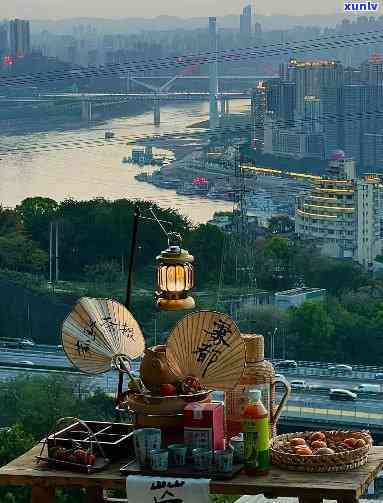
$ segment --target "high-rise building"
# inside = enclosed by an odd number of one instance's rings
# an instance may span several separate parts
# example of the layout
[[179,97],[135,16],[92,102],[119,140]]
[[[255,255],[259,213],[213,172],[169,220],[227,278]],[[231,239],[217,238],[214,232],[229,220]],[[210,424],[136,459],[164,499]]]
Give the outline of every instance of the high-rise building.
[[372,54],[367,62],[362,63],[361,68],[361,72],[360,77],[362,82],[364,82],[370,85],[383,85],[383,58],[378,54]]
[[321,89],[321,109],[322,113],[321,122],[324,133],[325,156],[326,160],[330,158],[331,154],[338,146],[343,145],[343,137],[341,125],[342,107],[342,91],[341,86],[329,86],[329,87]]
[[18,58],[23,58],[30,54],[30,28],[29,21],[16,19],[10,21],[9,26],[9,34],[10,48],[12,56]]
[[306,96],[304,100],[304,111],[303,128],[306,132],[313,133],[317,133],[322,131],[321,120],[321,101],[318,97],[314,96]]
[[380,218],[381,180],[373,175],[357,178],[354,159],[347,159],[343,151],[337,149],[332,154],[325,176],[315,182],[315,187],[307,194],[298,197],[295,219],[295,230],[300,238],[312,240],[320,246],[323,253],[331,257],[356,260],[368,270],[372,267],[374,259],[382,252],[382,241],[380,237]]
[[240,37],[243,42],[248,42],[251,40],[252,30],[252,9],[251,5],[247,5],[247,6],[243,8],[242,14],[240,16]]
[[0,55],[5,52],[8,48],[8,30],[6,24],[0,24]]
[[280,80],[267,82],[267,109],[274,112],[277,121],[280,127],[289,127],[294,125],[295,94],[295,84],[292,82]]
[[364,151],[364,167],[370,170],[374,170],[378,167],[381,167],[383,164],[383,132],[377,132],[375,133],[366,133],[363,135]]
[[306,96],[312,96],[321,97],[321,89],[338,84],[342,81],[343,72],[343,68],[340,62],[332,60],[299,61],[294,58],[289,61],[287,73],[288,80],[296,84],[296,110],[298,114],[304,115],[304,100]]
[[362,142],[366,124],[365,123],[367,108],[367,87],[363,85],[346,85],[342,87],[341,110],[340,114],[341,140],[340,146],[345,151],[360,165],[363,159],[363,144]]
[[251,112],[253,129],[252,136],[252,143],[254,147],[261,150],[263,148],[264,136],[264,128],[265,116],[267,108],[267,91],[266,82],[260,81],[255,88],[252,93],[251,104]]

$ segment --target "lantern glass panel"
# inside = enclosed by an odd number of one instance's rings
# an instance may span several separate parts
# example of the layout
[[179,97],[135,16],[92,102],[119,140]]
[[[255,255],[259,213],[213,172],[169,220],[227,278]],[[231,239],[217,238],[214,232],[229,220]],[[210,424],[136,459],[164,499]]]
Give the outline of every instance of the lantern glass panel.
[[166,275],[166,286],[165,290],[169,292],[173,292],[175,291],[176,279],[175,270],[175,266],[171,265],[165,267]]
[[186,270],[185,270],[183,265],[176,265],[175,268],[175,290],[176,292],[180,292],[185,290],[186,278]]
[[159,268],[158,275],[159,282],[159,286],[162,291],[166,291],[167,289],[167,266],[162,264],[161,264]]

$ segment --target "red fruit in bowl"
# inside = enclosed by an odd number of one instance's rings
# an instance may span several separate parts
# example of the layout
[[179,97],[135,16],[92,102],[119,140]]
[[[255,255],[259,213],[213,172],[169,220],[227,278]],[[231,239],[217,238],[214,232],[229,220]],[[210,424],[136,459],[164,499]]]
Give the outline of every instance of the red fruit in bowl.
[[175,386],[171,384],[161,384],[160,387],[160,395],[163,396],[173,396],[177,394],[177,391]]

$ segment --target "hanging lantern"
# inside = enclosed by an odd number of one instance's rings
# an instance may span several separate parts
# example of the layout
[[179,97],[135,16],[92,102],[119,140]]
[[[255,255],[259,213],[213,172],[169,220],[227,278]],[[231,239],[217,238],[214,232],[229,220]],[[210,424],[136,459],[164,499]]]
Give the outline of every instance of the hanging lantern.
[[188,251],[181,248],[181,236],[176,233],[170,233],[168,237],[168,248],[162,252],[156,259],[157,263],[157,307],[162,310],[174,310],[191,309],[195,307],[195,300],[188,294],[194,285],[194,270],[193,266],[194,258]]

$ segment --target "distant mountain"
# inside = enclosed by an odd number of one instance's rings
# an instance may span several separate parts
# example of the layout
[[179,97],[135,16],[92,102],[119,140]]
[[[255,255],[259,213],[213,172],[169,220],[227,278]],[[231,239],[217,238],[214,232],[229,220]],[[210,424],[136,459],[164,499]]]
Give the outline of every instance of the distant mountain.
[[[31,20],[31,26],[32,32],[37,33],[46,30],[53,33],[62,34],[71,34],[74,27],[83,24],[85,28],[89,25],[95,28],[100,33],[110,34],[125,33],[131,33],[143,31],[163,31],[181,29],[185,30],[206,27],[208,22],[207,17],[182,18],[164,15],[153,18],[137,18],[115,19],[91,18],[72,18],[57,20]],[[292,28],[297,25],[302,26],[333,26],[342,20],[343,15],[331,15],[289,16],[282,15],[262,16],[256,16],[256,21],[261,23],[263,30],[279,30]],[[218,18],[219,27],[235,29],[239,28],[239,16],[233,15]]]

